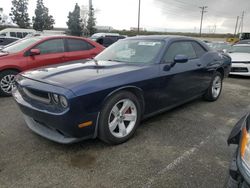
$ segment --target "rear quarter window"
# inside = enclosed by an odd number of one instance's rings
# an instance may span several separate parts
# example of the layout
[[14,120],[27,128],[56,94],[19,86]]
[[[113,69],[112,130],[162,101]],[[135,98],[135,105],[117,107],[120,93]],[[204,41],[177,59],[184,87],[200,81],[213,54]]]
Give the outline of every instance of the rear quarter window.
[[95,47],[86,41],[79,39],[67,39],[67,43],[68,49],[69,52],[78,51],[83,51],[90,50],[94,48]]

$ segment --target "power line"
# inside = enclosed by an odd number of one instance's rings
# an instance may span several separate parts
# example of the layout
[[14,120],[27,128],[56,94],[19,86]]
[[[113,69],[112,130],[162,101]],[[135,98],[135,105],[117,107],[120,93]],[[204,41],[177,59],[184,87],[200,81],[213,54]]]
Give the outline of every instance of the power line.
[[205,6],[203,6],[198,8],[202,9],[201,10],[201,16],[200,29],[200,38],[201,36],[202,31],[203,17],[204,13],[208,12],[205,10],[209,7]]

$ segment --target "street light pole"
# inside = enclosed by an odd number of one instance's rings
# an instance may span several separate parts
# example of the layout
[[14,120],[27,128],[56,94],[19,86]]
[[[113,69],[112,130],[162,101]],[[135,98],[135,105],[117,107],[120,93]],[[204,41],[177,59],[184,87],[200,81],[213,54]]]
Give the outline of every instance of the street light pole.
[[138,14],[138,24],[137,33],[139,36],[140,28],[140,12],[141,0],[139,0]]

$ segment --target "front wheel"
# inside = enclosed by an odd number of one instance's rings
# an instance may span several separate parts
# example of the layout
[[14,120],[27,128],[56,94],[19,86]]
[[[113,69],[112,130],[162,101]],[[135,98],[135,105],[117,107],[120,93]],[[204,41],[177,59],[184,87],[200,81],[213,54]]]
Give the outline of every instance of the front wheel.
[[17,71],[9,70],[5,70],[7,71],[0,72],[0,96],[11,96],[12,88],[12,86],[14,82],[15,77],[18,73]]
[[103,141],[109,144],[118,144],[122,143],[126,141],[132,137],[140,121],[141,113],[141,108],[137,98],[134,94],[126,91],[123,91],[116,94],[107,101],[104,106],[100,114],[99,123],[99,138]]
[[222,80],[223,82],[222,74],[220,72],[216,72],[212,78],[212,80],[209,87],[207,91],[204,95],[204,99],[208,101],[216,101],[219,97],[221,93],[222,89]]

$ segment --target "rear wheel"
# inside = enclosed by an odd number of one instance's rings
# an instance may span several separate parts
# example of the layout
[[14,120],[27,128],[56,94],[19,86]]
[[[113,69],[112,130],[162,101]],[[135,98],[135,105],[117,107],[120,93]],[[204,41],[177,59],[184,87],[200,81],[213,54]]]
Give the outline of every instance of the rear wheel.
[[11,70],[8,70],[0,72],[0,95],[3,96],[11,96],[12,86],[14,82],[15,76],[19,73],[16,71]]
[[204,99],[208,101],[216,101],[219,97],[221,93],[222,89],[222,80],[223,82],[222,74],[220,72],[216,72],[213,77],[209,87],[207,91],[204,96]]
[[122,143],[126,141],[132,137],[140,121],[141,114],[141,110],[140,105],[136,96],[131,93],[126,91],[123,91],[116,94],[107,101],[102,110],[100,115],[99,124],[99,138],[103,141],[110,144],[118,144]]

